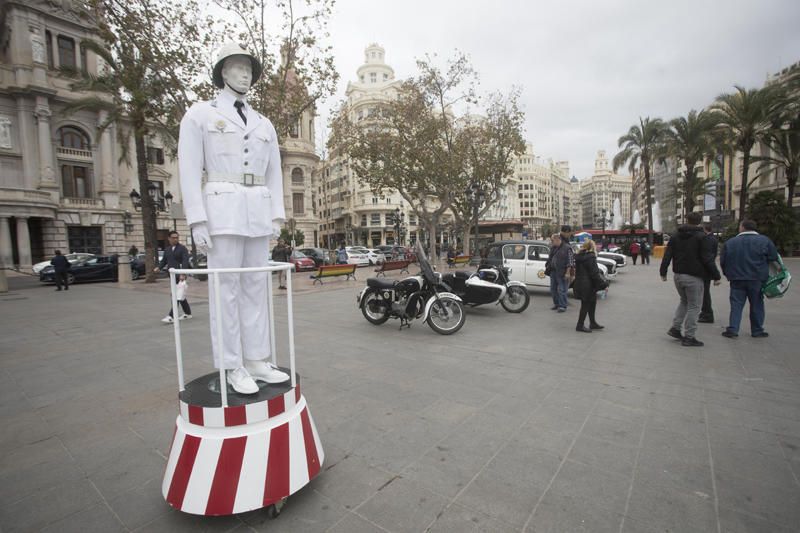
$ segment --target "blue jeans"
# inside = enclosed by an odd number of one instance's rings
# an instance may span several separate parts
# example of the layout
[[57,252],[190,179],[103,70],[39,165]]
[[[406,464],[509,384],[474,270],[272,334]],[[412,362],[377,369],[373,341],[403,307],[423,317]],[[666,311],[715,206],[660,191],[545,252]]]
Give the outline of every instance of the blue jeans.
[[746,301],[749,301],[749,316],[750,320],[751,334],[758,334],[764,332],[765,309],[761,281],[755,280],[734,280],[730,282],[730,311],[728,331],[734,333],[738,333],[742,317],[743,309]]
[[569,286],[567,281],[564,275],[560,275],[553,273],[550,277],[550,290],[554,305],[560,308],[567,308],[567,293]]

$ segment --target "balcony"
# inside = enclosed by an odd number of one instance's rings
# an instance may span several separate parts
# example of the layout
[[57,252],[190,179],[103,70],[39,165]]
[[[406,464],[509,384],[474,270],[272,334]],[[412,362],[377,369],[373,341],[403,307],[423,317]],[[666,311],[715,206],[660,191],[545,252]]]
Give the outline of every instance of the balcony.
[[97,198],[89,198],[67,197],[63,197],[61,202],[64,207],[87,208],[105,208],[104,200]]
[[93,161],[93,153],[89,150],[83,150],[64,147],[60,146],[56,148],[57,157],[61,159],[66,159],[74,161],[91,162]]

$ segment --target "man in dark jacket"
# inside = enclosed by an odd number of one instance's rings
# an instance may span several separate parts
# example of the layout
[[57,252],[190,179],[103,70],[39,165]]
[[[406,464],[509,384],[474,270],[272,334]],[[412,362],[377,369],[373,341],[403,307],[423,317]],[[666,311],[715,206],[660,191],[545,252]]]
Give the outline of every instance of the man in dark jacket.
[[751,333],[752,337],[760,338],[767,337],[768,333],[764,331],[765,309],[761,284],[769,278],[769,263],[778,260],[778,253],[776,247],[768,237],[758,234],[755,222],[743,219],[739,227],[740,234],[725,242],[720,258],[722,269],[730,284],[730,310],[729,325],[722,335],[729,338],[737,338],[745,301],[749,301]]
[[[272,251],[271,256],[272,260],[278,262],[289,262],[291,257],[292,249],[291,247],[287,245],[284,239],[280,238]],[[282,270],[278,270],[278,277],[279,289],[286,289],[285,280],[286,271]]]
[[[162,270],[166,267],[167,271],[176,268],[186,269],[190,266],[188,249],[183,245],[179,243],[179,233],[176,231],[170,231],[168,238],[169,243],[164,252],[163,257],[155,271],[158,272]],[[183,311],[183,315],[178,319],[187,319],[192,318],[191,310],[187,299],[185,298],[179,301]],[[172,306],[170,306],[169,314],[162,319],[163,323],[168,324],[173,322],[173,313]],[[186,276],[182,274],[179,277],[179,281],[186,281]]]
[[688,224],[680,226],[676,235],[670,237],[660,268],[660,274],[663,281],[667,281],[667,274],[670,263],[672,263],[675,287],[680,297],[680,302],[675,313],[672,326],[667,334],[682,341],[682,346],[703,346],[703,343],[695,338],[698,317],[702,303],[704,280],[707,276],[714,280],[715,285],[719,284],[721,276],[715,264],[713,255],[700,225],[702,214],[693,211],[687,217]]
[[552,270],[550,276],[555,278],[556,298],[557,304],[554,306],[560,314],[565,312],[568,303],[567,298],[567,292],[571,281],[574,277],[575,267],[574,251],[570,243],[571,231],[571,226],[565,225],[561,227],[561,244],[554,250],[549,258],[550,266]]
[[[709,274],[704,279],[704,284],[703,301],[701,310],[698,321],[700,323],[714,323],[714,314],[712,306],[712,302],[710,293],[711,279]],[[702,225],[707,245],[712,253],[714,259],[716,259],[718,251],[718,243],[717,239],[714,235],[712,226],[710,222],[705,222]]]
[[60,250],[56,250],[55,255],[51,261],[51,264],[54,268],[54,278],[57,286],[56,291],[62,291],[62,283],[65,290],[69,290],[68,275],[70,268],[70,263],[62,254]]

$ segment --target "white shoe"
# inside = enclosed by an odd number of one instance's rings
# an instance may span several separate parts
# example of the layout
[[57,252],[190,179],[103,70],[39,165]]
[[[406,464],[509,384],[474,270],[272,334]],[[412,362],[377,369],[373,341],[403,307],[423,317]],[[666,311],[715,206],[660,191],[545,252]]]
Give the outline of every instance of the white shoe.
[[261,380],[273,384],[282,383],[290,379],[289,375],[279,369],[274,365],[263,360],[245,360],[245,367],[249,372],[253,379]]
[[166,316],[160,321],[165,324],[170,324],[174,322],[172,317],[168,316]]
[[245,367],[241,367],[234,370],[227,370],[227,382],[232,386],[235,391],[241,394],[254,394],[259,392],[258,386]]
[[192,315],[184,314],[179,317],[179,320],[191,319],[192,317]]

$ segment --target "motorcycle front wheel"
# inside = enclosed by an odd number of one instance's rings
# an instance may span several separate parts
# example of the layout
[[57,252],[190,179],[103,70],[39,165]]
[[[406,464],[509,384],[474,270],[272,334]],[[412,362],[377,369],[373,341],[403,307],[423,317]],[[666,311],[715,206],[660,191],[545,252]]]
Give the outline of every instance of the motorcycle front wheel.
[[436,332],[443,335],[449,335],[457,332],[463,325],[465,321],[465,315],[463,305],[457,300],[447,297],[440,297],[431,304],[430,312],[427,319],[428,325]]
[[375,325],[380,325],[386,322],[389,318],[388,314],[385,312],[385,308],[379,304],[382,299],[377,291],[373,289],[365,292],[362,297],[361,306],[362,313],[366,320]]
[[517,286],[509,286],[505,296],[500,302],[502,306],[507,312],[514,313],[521,313],[528,307],[530,300],[530,295],[525,287]]

